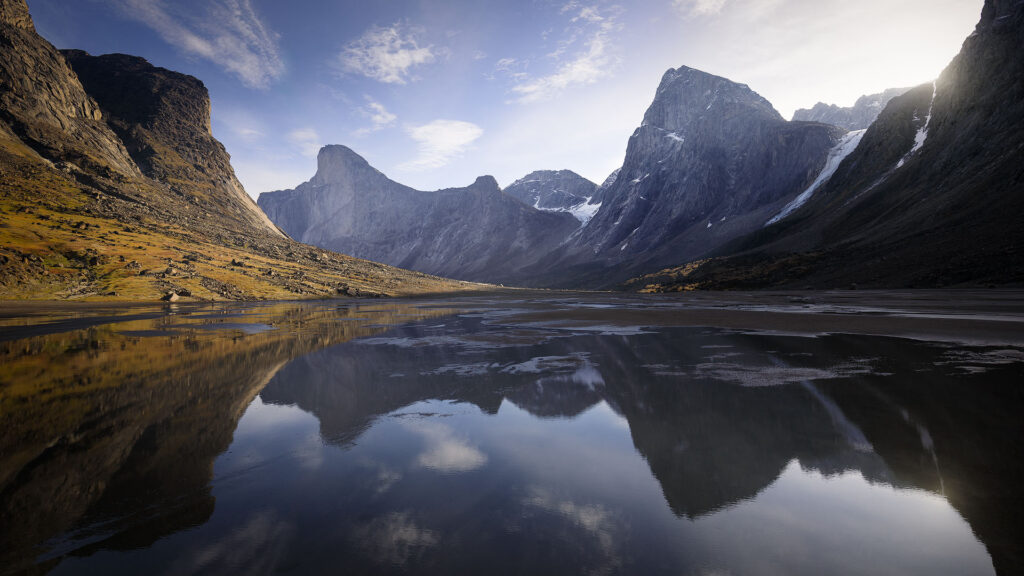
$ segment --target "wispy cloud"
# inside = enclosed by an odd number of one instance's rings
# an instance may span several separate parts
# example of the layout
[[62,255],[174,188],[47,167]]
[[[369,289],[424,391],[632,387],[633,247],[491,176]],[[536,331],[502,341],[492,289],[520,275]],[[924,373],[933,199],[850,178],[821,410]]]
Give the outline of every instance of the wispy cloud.
[[450,161],[464,153],[483,133],[483,129],[473,123],[461,121],[440,119],[423,125],[411,126],[406,129],[408,134],[417,144],[417,155],[412,160],[401,165],[400,169],[410,171],[433,169],[447,165]]
[[437,57],[432,46],[421,47],[417,38],[419,31],[397,23],[389,27],[373,27],[366,31],[362,36],[346,45],[338,56],[338,61],[343,72],[362,75],[384,83],[405,84],[410,78],[411,70],[417,66],[434,62]]
[[672,0],[672,6],[686,16],[705,16],[717,14],[721,11],[728,0]]
[[356,529],[353,534],[356,541],[374,560],[388,567],[402,566],[424,550],[435,546],[441,541],[437,532],[421,527],[409,512],[391,512],[385,516],[379,517]]
[[287,139],[301,155],[315,157],[318,153],[321,146],[321,140],[319,135],[315,129],[311,128],[303,128],[294,130],[287,134]]
[[[516,101],[523,103],[535,102],[551,98],[570,86],[591,84],[612,74],[620,61],[614,53],[612,33],[620,28],[618,21],[619,10],[614,8],[604,10],[596,6],[586,5],[573,1],[563,7],[560,13],[569,15],[570,26],[565,39],[560,42],[558,48],[547,56],[558,62],[557,68],[553,73],[538,77],[532,77],[521,72],[509,75],[515,82],[511,89]],[[571,50],[580,45],[580,50]]]
[[362,136],[379,131],[394,124],[397,119],[396,115],[388,111],[385,106],[368,95],[364,95],[368,104],[359,111],[371,121],[371,126],[358,129],[353,133],[357,136]]
[[127,17],[140,21],[158,33],[162,39],[188,55],[209,60],[239,78],[245,85],[253,88],[264,89],[284,74],[285,67],[279,53],[278,37],[261,19],[249,0],[210,0],[201,4],[202,11],[186,10],[175,2],[169,3],[159,0],[112,0]]

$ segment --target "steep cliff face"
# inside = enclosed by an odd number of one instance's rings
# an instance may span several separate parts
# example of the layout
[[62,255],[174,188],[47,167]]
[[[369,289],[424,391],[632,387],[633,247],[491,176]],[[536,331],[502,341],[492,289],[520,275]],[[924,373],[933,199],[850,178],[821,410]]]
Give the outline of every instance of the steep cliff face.
[[892,100],[864,135],[858,147],[842,164],[825,187],[797,212],[721,251],[724,258],[707,264],[684,280],[697,286],[756,286],[792,284],[818,286],[925,286],[1024,283],[1024,230],[1019,221],[1024,208],[1024,61],[1019,57],[1024,45],[1024,2],[988,0],[980,22],[959,53],[934,84],[922,85]]
[[271,219],[290,235],[298,240],[356,256],[401,267],[463,280],[529,283],[519,270],[561,243],[580,223],[569,214],[539,211],[502,192],[491,176],[482,177],[468,187],[447,189],[434,192],[421,192],[391,181],[346,146],[325,146],[319,153],[317,174],[310,180],[295,189],[261,194],[258,203]]
[[25,0],[0,0],[0,193],[0,298],[60,299],[65,298],[155,299],[167,295],[210,299],[281,298],[310,295],[391,294],[459,288],[459,284],[397,270],[305,246],[286,238],[256,207],[236,179],[223,146],[210,133],[210,97],[198,79],[151,66],[143,59],[121,55],[94,57],[74,50],[63,55],[35,32]]
[[64,50],[63,54],[89,94],[98,102],[107,122],[124,143],[130,155],[146,176],[166,184],[172,193],[186,197],[205,209],[216,213],[219,218],[230,217],[238,220],[240,225],[274,234],[280,233],[246,193],[234,174],[226,149],[212,136],[210,98],[205,86],[196,78],[153,66],[142,58],[119,54],[92,56],[82,51]]
[[[67,162],[102,175],[128,177],[137,175],[138,171],[124,147],[103,121],[99,106],[88,95],[77,77],[57,50],[36,33],[24,0],[3,0],[0,4],[0,78],[0,122],[6,124],[8,133],[40,156],[54,162]],[[13,145],[9,136],[7,148]]]
[[[843,134],[843,129],[814,123],[790,123],[781,118],[768,101],[743,85],[687,67],[667,71],[643,122],[630,138],[623,166],[603,191],[601,209],[560,256],[559,269],[566,265],[581,284],[593,286],[624,280],[634,273],[681,259],[704,256],[721,244],[758,227],[775,211],[810,183],[824,165],[827,154]],[[556,277],[546,276],[554,285],[563,282]]]
[[793,117],[793,121],[813,121],[838,126],[851,131],[864,130],[872,124],[890,100],[909,91],[909,88],[892,88],[876,94],[861,96],[852,107],[840,107],[836,105],[819,102],[810,109],[802,109],[796,110]]

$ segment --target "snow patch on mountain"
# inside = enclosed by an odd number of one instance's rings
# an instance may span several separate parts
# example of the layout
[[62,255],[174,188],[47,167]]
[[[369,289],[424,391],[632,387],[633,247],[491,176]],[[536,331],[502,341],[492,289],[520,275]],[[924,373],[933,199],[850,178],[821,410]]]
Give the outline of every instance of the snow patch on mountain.
[[825,165],[818,177],[808,188],[789,203],[777,214],[765,223],[766,227],[782,220],[804,205],[820,187],[826,183],[834,174],[844,159],[856,149],[865,133],[866,129],[846,133],[836,146],[831,149]]
[[931,101],[927,115],[924,124],[920,127],[915,135],[915,141],[913,146],[909,152],[897,163],[896,168],[902,167],[908,159],[918,151],[923,145],[927,139],[930,122],[937,90],[936,84],[933,80],[933,92]]

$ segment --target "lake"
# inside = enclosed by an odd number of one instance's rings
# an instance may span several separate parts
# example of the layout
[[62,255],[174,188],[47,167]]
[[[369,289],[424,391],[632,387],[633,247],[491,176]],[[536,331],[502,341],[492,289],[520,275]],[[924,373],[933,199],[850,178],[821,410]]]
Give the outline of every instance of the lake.
[[0,565],[3,574],[808,574],[1015,574],[1024,571],[1022,474],[1024,461],[1024,293],[1003,291],[943,292],[704,293],[671,297],[511,291],[436,299],[140,306],[4,305],[0,311]]

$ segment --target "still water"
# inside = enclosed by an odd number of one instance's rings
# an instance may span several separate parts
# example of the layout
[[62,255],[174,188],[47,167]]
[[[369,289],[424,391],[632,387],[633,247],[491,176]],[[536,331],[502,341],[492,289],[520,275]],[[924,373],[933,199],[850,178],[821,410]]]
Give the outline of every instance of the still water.
[[[0,564],[4,573],[101,574],[1014,574],[1022,569],[1021,497],[1024,348],[1011,337],[1022,318],[980,306],[972,317],[788,299],[786,305],[590,296],[535,296],[355,303],[286,303],[89,311],[65,308],[0,316]],[[891,335],[972,321],[961,341],[933,329],[934,339]],[[851,333],[808,332],[815,322],[842,326],[851,317]],[[863,317],[873,318],[875,329],[858,328]]]

